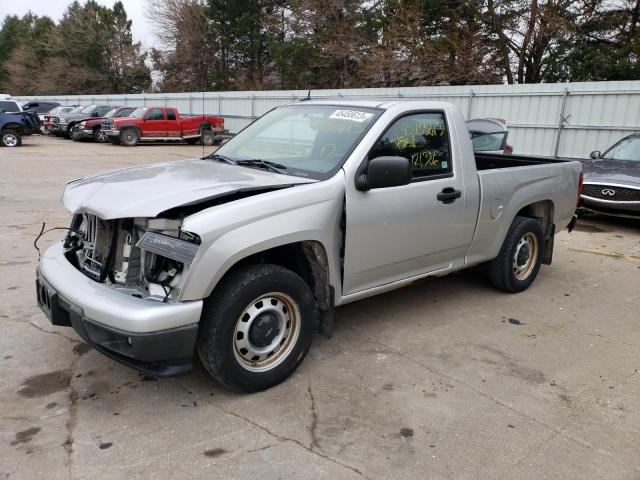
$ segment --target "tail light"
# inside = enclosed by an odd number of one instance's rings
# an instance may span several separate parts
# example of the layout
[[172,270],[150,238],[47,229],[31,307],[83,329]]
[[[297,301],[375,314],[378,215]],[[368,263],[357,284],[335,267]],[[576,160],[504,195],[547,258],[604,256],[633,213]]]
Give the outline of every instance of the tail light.
[[580,202],[580,198],[583,190],[583,173],[581,170],[579,177],[578,189],[577,200],[577,204],[578,206]]
[[507,144],[504,149],[504,152],[509,154],[513,153],[513,148],[512,146]]

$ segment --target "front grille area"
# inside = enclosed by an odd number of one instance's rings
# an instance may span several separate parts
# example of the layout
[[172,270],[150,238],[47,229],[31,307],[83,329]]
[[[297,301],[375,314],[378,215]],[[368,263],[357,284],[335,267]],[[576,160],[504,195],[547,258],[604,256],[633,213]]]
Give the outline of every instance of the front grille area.
[[113,121],[111,120],[105,120],[101,122],[101,129],[104,130],[111,130],[113,127]]
[[82,269],[87,275],[96,280],[102,280],[104,275],[103,271],[106,263],[109,257],[110,248],[113,240],[114,230],[116,226],[114,222],[105,221],[92,214],[85,214],[80,228],[84,235],[84,260],[81,264]]
[[623,202],[636,201],[640,201],[640,189],[607,185],[603,184],[584,184],[582,195],[589,197],[603,200]]

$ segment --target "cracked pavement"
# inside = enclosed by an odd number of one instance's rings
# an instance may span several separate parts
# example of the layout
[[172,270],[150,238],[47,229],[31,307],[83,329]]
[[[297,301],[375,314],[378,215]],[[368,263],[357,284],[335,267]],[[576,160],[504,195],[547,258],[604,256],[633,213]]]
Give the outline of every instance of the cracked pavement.
[[[201,368],[176,378],[154,379],[115,363],[87,347],[72,330],[51,325],[35,306],[34,273],[37,256],[32,244],[44,220],[48,226],[67,226],[70,218],[58,201],[65,182],[80,176],[130,165],[198,156],[202,147],[179,145],[152,145],[130,148],[67,141],[59,138],[29,137],[20,149],[0,149],[0,210],[3,219],[0,230],[0,479],[242,478],[369,479],[416,478],[445,479],[640,479],[640,316],[640,221],[587,217],[572,234],[559,233],[552,266],[544,266],[532,289],[512,296],[493,290],[478,269],[418,283],[407,288],[339,308],[331,340],[316,336],[311,351],[297,372],[286,382],[265,392],[244,396],[218,387]],[[41,248],[62,237],[63,231],[54,231],[41,241]]]

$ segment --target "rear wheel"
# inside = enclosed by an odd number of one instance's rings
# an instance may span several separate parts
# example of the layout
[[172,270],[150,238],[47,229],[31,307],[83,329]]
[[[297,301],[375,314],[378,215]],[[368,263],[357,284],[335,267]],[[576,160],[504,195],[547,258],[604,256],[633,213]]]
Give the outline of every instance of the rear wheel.
[[201,134],[200,141],[201,139],[202,144],[206,146],[210,146],[214,144],[215,140],[215,138],[214,133],[210,130],[204,130]]
[[140,140],[140,136],[137,130],[130,128],[123,130],[120,134],[120,141],[123,145],[128,146],[136,146]]
[[516,217],[513,222],[500,250],[499,256],[489,263],[489,276],[493,285],[502,290],[512,293],[520,292],[528,288],[534,281],[539,271],[542,259],[543,239],[543,232],[542,225],[536,220],[525,217]]
[[11,129],[6,129],[1,132],[0,138],[0,142],[3,146],[10,147],[17,147],[21,145],[22,141],[20,133],[18,131]]
[[225,277],[206,301],[203,310],[197,348],[199,356],[206,370],[225,387],[249,392],[263,390],[282,382],[297,368],[309,350],[314,332],[315,318],[315,301],[309,286],[295,273],[278,265],[262,264],[242,267]]

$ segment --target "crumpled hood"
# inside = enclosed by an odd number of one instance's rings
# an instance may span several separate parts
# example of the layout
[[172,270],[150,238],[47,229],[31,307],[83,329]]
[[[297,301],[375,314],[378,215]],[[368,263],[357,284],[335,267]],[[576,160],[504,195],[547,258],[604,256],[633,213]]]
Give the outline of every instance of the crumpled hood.
[[591,160],[583,161],[583,166],[584,180],[590,182],[607,183],[605,182],[630,183],[635,184],[640,186],[640,161],[614,160],[598,159],[600,160]]
[[90,212],[103,219],[138,217],[153,217],[171,208],[188,205],[242,191],[285,187],[305,183],[311,183],[316,180],[279,174],[267,171],[226,164],[212,160],[193,159],[133,167],[81,178],[70,182],[65,189],[62,200],[65,207],[73,213]]
[[82,120],[91,119],[89,118],[94,118],[96,117],[91,117],[90,114],[84,113],[66,113],[68,114],[54,115],[59,117],[61,121],[68,123],[71,121]]

